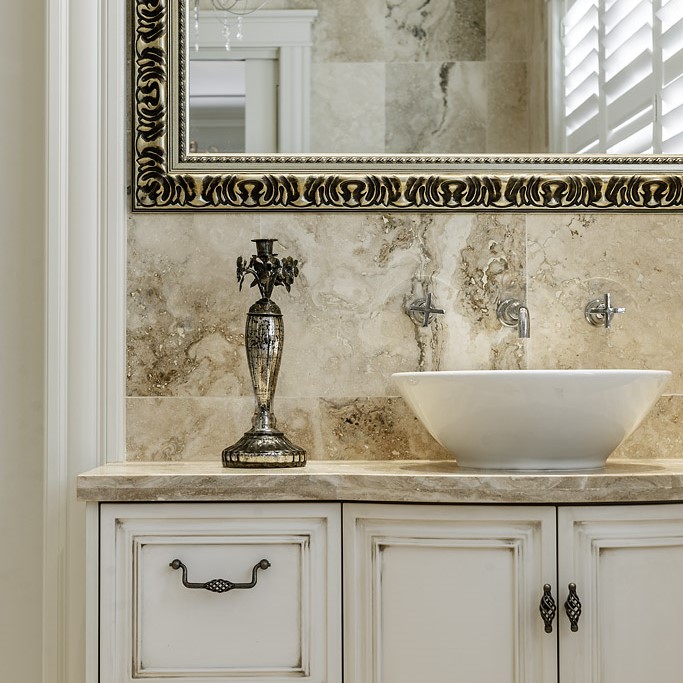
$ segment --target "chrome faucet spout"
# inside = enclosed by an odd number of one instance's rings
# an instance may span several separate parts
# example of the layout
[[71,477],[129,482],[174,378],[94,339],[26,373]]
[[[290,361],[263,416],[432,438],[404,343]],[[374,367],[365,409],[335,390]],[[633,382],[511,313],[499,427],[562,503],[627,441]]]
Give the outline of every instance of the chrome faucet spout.
[[530,338],[530,331],[531,325],[529,309],[525,304],[518,300],[514,299],[505,299],[498,305],[497,312],[497,316],[499,320],[504,326],[511,327],[517,327],[519,338]]
[[525,306],[520,306],[518,310],[518,330],[519,338],[530,338],[530,316],[528,308]]

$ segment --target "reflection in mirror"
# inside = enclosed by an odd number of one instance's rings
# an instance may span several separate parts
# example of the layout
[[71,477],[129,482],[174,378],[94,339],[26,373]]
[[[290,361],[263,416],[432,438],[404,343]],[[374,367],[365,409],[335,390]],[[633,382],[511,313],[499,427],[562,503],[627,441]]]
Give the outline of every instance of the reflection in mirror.
[[[322,154],[503,154],[574,153],[597,154],[681,153],[683,149],[683,23],[680,0],[419,0],[265,0],[239,0],[262,8],[244,17],[239,31],[233,27],[229,52],[222,29],[227,15],[211,8],[212,0],[188,3],[188,20],[189,61],[271,61],[276,84],[258,85],[261,75],[246,75],[246,90],[253,86],[255,103],[250,112],[251,93],[246,93],[245,119],[254,129],[250,143],[247,129],[242,148],[226,141],[201,143],[207,136],[193,133],[195,122],[209,128],[207,107],[192,106],[194,65],[190,67],[190,146],[190,151],[228,153],[312,152]],[[298,70],[298,81],[293,81],[284,51],[295,45],[311,63]],[[309,9],[307,29],[295,28],[294,17]],[[261,31],[270,20],[268,39]]]
[[[269,10],[270,3],[260,0],[256,5],[250,0],[208,0],[209,9],[195,0],[187,5],[190,33],[184,72],[187,91],[187,154],[267,154],[275,152],[302,153],[310,151],[310,100],[311,26],[318,12],[295,10]],[[232,11],[220,10],[228,5]]]
[[244,153],[246,148],[245,133],[245,111],[246,93],[245,60],[190,60],[188,76],[189,96],[189,152],[222,154],[227,153]]
[[683,1],[674,0],[555,0],[553,11],[556,61],[553,80],[556,116],[550,120],[555,142],[553,148],[567,153],[654,154],[675,154],[683,151]]

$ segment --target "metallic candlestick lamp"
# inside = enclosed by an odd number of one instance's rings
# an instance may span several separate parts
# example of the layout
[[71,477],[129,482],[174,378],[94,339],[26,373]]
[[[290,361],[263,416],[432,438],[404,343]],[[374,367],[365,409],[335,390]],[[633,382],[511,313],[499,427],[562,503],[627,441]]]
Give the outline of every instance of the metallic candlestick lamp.
[[284,336],[282,314],[279,307],[270,298],[275,286],[283,285],[289,291],[298,273],[298,261],[290,257],[279,259],[273,250],[274,239],[255,239],[257,253],[248,262],[240,256],[237,260],[237,277],[241,291],[246,275],[253,276],[252,287],[257,286],[262,297],[251,306],[247,315],[245,334],[246,354],[256,401],[255,411],[252,420],[252,428],[238,441],[222,451],[223,467],[298,467],[306,464],[306,450],[291,443],[283,433],[276,429],[276,420],[272,410],[272,405],[281,359]]

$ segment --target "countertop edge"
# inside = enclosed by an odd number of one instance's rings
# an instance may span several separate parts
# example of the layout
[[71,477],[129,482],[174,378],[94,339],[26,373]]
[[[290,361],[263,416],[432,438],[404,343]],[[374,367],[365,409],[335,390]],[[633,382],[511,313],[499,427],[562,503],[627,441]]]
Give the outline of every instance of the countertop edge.
[[460,470],[452,461],[313,461],[303,468],[272,470],[226,470],[213,463],[111,463],[78,476],[77,495],[79,500],[93,502],[246,502],[346,501],[353,502],[506,504],[662,503],[683,501],[683,460],[619,460],[610,462],[604,470],[585,472],[545,472]]

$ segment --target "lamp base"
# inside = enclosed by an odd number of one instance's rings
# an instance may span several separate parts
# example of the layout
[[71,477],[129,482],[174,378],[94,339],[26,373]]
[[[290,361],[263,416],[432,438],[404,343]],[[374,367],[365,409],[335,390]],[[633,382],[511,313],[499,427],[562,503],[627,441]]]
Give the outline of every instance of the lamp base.
[[306,463],[306,451],[302,448],[295,445],[280,431],[252,429],[244,434],[240,440],[222,451],[223,467],[248,468],[303,467]]

